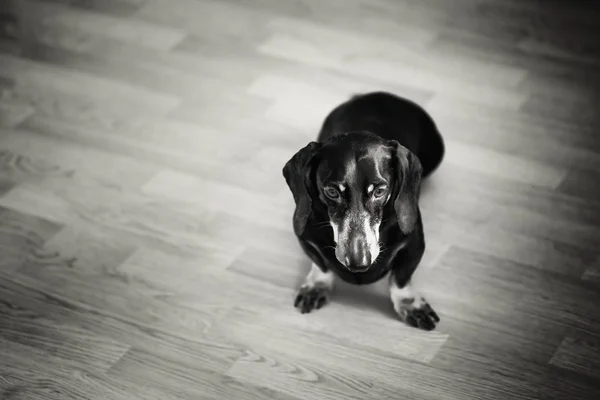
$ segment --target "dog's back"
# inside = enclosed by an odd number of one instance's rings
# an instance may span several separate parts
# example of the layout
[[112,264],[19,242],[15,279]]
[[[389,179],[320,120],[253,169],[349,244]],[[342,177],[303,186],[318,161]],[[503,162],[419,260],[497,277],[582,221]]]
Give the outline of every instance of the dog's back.
[[432,173],[440,164],[445,152],[444,142],[433,120],[425,110],[415,103],[411,101],[386,92],[373,92],[371,93],[355,95],[346,102],[338,106],[326,117],[318,137],[318,141],[323,141],[332,136],[355,131],[368,131],[389,140],[396,140],[415,154],[421,162],[423,169],[422,177],[425,177]]

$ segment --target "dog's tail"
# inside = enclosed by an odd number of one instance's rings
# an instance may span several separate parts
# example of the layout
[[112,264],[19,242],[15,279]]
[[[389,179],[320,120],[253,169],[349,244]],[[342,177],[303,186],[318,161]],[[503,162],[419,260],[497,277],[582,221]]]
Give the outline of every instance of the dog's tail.
[[440,165],[445,155],[445,146],[444,141],[434,121],[428,114],[424,114],[422,123],[423,125],[423,132],[427,132],[422,137],[418,157],[421,162],[423,170],[422,173],[422,178],[425,178],[432,174]]

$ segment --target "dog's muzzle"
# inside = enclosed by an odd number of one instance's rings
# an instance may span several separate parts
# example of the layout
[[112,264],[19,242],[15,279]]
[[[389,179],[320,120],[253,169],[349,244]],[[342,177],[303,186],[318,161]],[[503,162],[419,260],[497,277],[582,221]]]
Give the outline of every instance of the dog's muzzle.
[[364,272],[368,270],[379,255],[378,234],[377,230],[370,227],[363,221],[356,223],[349,222],[344,221],[341,225],[339,230],[337,224],[332,224],[334,232],[334,240],[336,243],[335,253],[337,260],[349,270],[353,272]]
[[370,267],[371,263],[371,258],[369,250],[369,246],[367,245],[366,240],[365,241],[358,237],[352,239],[347,252],[343,257],[343,261],[340,260],[344,266],[352,271],[361,272],[366,271]]
[[[373,247],[365,237],[361,235],[357,235],[343,242],[337,244],[335,252],[337,260],[348,269],[353,272],[364,272],[368,270],[378,254],[378,248],[374,249]],[[377,254],[371,254],[375,251]]]

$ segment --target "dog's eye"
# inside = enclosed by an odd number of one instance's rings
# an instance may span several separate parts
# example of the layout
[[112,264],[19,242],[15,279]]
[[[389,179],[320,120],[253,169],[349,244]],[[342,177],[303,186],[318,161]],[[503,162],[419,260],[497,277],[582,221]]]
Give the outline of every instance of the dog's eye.
[[373,192],[373,196],[377,198],[381,198],[382,197],[386,194],[387,190],[385,187],[381,187],[379,188],[378,188]]
[[324,191],[326,195],[326,196],[330,198],[331,199],[336,200],[339,198],[339,194],[338,191],[333,188],[329,187],[327,189],[326,187]]

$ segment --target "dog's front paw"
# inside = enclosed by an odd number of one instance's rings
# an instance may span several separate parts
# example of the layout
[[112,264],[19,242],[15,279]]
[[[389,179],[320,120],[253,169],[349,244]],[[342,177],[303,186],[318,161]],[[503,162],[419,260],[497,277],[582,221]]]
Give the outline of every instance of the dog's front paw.
[[402,320],[410,326],[430,331],[435,328],[440,319],[436,312],[432,308],[423,298],[403,298],[396,307],[396,310]]
[[303,314],[311,312],[312,310],[319,309],[325,305],[329,300],[331,293],[330,288],[324,285],[317,285],[311,286],[303,285],[298,292],[294,302],[294,307],[298,308]]

